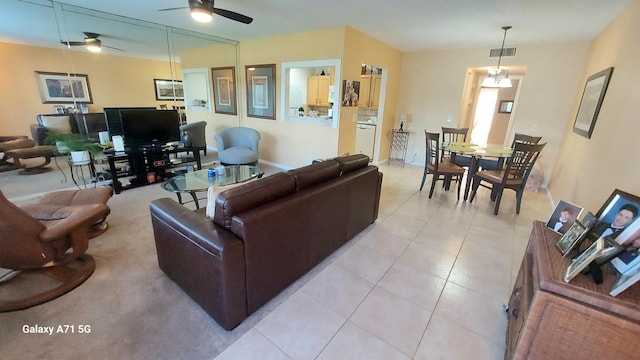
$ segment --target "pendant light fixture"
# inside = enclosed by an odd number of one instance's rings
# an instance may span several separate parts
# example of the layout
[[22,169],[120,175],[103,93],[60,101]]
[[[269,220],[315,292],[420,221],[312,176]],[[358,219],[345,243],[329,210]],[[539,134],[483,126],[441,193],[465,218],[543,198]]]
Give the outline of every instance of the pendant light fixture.
[[508,69],[500,68],[501,60],[503,54],[507,31],[513,27],[509,26],[503,26],[504,34],[502,44],[500,51],[498,63],[496,68],[489,69],[489,75],[485,78],[481,84],[481,87],[502,88],[508,88],[513,86],[509,78]]

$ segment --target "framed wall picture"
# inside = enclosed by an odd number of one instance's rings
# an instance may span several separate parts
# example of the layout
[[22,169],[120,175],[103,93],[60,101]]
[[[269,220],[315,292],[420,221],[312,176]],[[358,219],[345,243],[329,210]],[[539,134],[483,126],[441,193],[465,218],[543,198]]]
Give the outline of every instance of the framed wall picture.
[[599,112],[601,108],[608,85],[613,71],[613,66],[591,76],[587,79],[578,110],[574,124],[573,132],[588,138],[591,137]]
[[35,71],[35,74],[43,104],[44,103],[75,103],[79,102],[86,103],[92,103],[91,93],[89,85],[88,76],[84,74],[80,74],[60,73]]
[[265,64],[263,65],[247,65],[245,68],[246,72],[247,106],[247,116],[275,120],[275,69],[275,64]]
[[342,106],[358,106],[359,101],[360,87],[360,81],[348,80],[343,80],[343,87]]
[[514,102],[513,100],[501,100],[499,106],[498,113],[511,113],[513,108]]
[[156,100],[180,101],[184,101],[184,92],[183,85],[182,81],[178,80],[160,79],[154,79],[154,85]]
[[214,108],[216,113],[235,115],[237,115],[236,100],[235,71],[235,67],[231,66],[229,67],[211,68],[214,92]]

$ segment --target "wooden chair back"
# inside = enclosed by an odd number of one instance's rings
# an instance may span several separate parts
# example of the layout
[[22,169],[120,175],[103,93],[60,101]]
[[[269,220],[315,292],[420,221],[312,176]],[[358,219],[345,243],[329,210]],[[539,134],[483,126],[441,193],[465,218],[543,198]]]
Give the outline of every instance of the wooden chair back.
[[452,143],[459,142],[466,142],[468,134],[468,128],[456,128],[442,127],[442,142],[441,159],[446,158],[450,158],[451,156],[450,152],[445,150],[444,148]]

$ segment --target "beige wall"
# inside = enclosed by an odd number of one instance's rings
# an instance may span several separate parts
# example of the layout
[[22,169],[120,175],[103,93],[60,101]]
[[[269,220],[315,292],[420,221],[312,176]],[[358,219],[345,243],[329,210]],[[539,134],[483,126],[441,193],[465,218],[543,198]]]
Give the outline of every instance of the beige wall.
[[[634,159],[640,152],[640,146],[637,140],[640,132],[640,121],[638,121],[638,96],[640,92],[640,74],[637,60],[640,56],[640,23],[637,19],[640,15],[640,0],[636,0],[633,4],[606,28],[593,42],[588,54],[586,66],[580,77],[580,86],[574,91],[571,112],[564,120],[563,124],[565,132],[549,186],[555,200],[567,200],[580,205],[593,212],[597,211],[614,189],[618,188],[636,195],[640,195],[639,171]],[[611,66],[615,68],[600,112],[591,139],[583,137],[572,132],[573,123],[577,112],[584,83],[589,76]]]
[[[516,132],[540,136],[548,143],[540,162],[548,179],[565,131],[564,123],[570,116],[581,78],[589,43],[556,44],[517,46],[517,56],[513,58],[502,58],[502,64],[506,66],[519,66],[527,69],[521,81],[520,92],[509,138]],[[468,68],[487,66],[495,66],[495,59],[488,59],[488,47],[475,49],[454,49],[404,53],[397,108],[399,113],[406,112],[410,120],[407,127],[412,133],[410,137],[407,161],[423,165],[425,157],[425,145],[423,131],[440,132],[443,126],[447,127],[458,126],[465,80]]]
[[[345,54],[343,60],[343,79],[356,80],[360,79],[362,63],[383,69],[383,81],[381,89],[381,96],[384,96],[384,103],[379,107],[377,132],[373,161],[378,162],[388,159],[391,130],[394,126],[395,119],[398,113],[397,108],[397,94],[400,87],[400,79],[402,60],[402,53],[378,41],[363,33],[351,28],[346,28]],[[342,120],[340,126],[340,140],[339,153],[349,152],[353,153],[355,146],[355,138],[357,114],[357,107],[341,107]]]
[[[0,78],[4,80],[0,82],[0,106],[4,114],[0,117],[1,135],[30,135],[29,125],[35,123],[37,114],[54,113],[53,104],[42,104],[34,71],[79,73],[88,75],[93,104],[88,104],[89,112],[101,112],[103,107],[124,106],[158,106],[163,103],[172,106],[171,102],[155,101],[153,78],[171,78],[170,62],[139,59],[82,52],[0,43]],[[178,79],[180,73],[178,66]]]
[[[207,131],[208,139],[213,139],[213,134],[221,128],[239,124],[256,129],[261,133],[260,152],[260,160],[284,167],[296,167],[308,164],[314,159],[330,157],[341,153],[354,151],[357,107],[339,107],[340,120],[338,128],[320,127],[302,123],[279,121],[282,117],[280,106],[280,82],[283,81],[281,71],[283,62],[337,59],[342,60],[342,78],[335,82],[341,87],[343,79],[359,79],[362,62],[385,68],[388,72],[388,90],[391,95],[387,97],[384,113],[385,120],[395,109],[395,94],[398,86],[401,60],[401,53],[364,34],[347,27],[335,27],[320,30],[251,40],[240,43],[237,48],[238,62],[236,70],[239,81],[237,88],[238,106],[238,116],[221,115],[214,113],[189,113],[189,121],[195,119],[208,121]],[[268,120],[246,116],[246,88],[245,65],[276,64],[276,120]],[[211,47],[181,54],[183,69],[191,68],[234,65],[231,58],[221,55],[219,47]],[[381,129],[392,124],[385,122]],[[211,141],[209,146],[216,147],[215,142]]]

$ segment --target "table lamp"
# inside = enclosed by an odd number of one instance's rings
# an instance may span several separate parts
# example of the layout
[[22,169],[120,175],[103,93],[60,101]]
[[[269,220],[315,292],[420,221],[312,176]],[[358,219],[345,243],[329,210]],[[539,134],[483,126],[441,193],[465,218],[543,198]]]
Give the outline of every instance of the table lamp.
[[406,113],[403,113],[399,115],[400,125],[399,130],[402,131],[405,122],[408,122],[408,118]]

